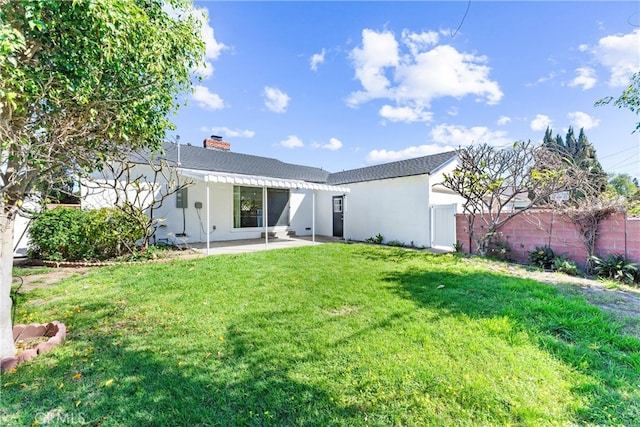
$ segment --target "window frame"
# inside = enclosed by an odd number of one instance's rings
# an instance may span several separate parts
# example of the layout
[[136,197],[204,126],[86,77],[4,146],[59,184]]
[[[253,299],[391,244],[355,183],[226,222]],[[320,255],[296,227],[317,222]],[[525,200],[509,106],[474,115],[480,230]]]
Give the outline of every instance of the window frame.
[[[242,185],[233,185],[232,192],[232,226],[233,230],[243,230],[264,228],[263,215],[264,202],[263,200],[265,187],[258,187]],[[269,214],[267,219],[269,223],[267,227],[271,228],[276,227],[290,227],[290,211],[291,191],[287,188],[278,188],[266,187],[267,200],[278,200],[272,193],[287,193],[286,202],[280,203],[280,207],[274,209],[273,203],[268,203],[267,209]],[[252,194],[253,198],[245,198],[246,203],[244,209],[242,208],[243,198],[243,188],[248,196]],[[243,216],[241,212],[254,212],[247,215]]]

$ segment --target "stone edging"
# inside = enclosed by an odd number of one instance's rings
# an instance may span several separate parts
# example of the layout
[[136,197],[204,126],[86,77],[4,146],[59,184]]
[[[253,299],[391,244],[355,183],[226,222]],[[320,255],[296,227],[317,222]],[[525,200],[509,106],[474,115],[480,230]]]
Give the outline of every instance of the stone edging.
[[58,268],[62,268],[66,267],[70,268],[93,267],[117,266],[120,265],[132,265],[146,263],[148,260],[142,261],[133,261],[115,262],[111,261],[99,262],[90,262],[86,261],[72,262],[63,262],[43,260],[29,260],[30,264],[36,266],[41,266]]
[[13,325],[13,336],[14,342],[23,339],[42,337],[50,337],[48,341],[40,343],[34,348],[28,349],[15,356],[11,356],[4,358],[0,361],[0,371],[7,371],[12,369],[21,363],[28,361],[40,354],[43,354],[51,350],[54,346],[59,345],[66,336],[66,327],[62,322],[55,321],[45,324]]

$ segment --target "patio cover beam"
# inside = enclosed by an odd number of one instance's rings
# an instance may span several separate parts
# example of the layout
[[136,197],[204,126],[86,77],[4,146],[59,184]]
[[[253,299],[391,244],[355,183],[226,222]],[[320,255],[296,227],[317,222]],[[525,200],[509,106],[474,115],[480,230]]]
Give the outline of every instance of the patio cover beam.
[[197,170],[180,168],[180,173],[184,176],[203,181],[207,176],[208,182],[260,187],[299,189],[305,189],[322,191],[347,193],[351,191],[348,187],[309,182],[300,180],[256,176]]
[[345,193],[349,193],[350,189],[347,187],[316,183],[299,180],[275,178],[215,172],[180,168],[180,172],[183,176],[206,182],[206,217],[207,237],[206,254],[209,255],[210,251],[210,183],[223,183],[248,186],[262,187],[263,191],[263,216],[265,239],[265,248],[268,248],[267,188],[277,188],[300,189],[315,190],[312,194],[312,241],[315,241],[315,191],[321,191]]

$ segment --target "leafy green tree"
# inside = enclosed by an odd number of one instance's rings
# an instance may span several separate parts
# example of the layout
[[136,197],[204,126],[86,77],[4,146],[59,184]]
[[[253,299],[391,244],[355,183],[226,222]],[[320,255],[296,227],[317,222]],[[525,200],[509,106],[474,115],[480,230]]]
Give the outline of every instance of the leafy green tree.
[[631,197],[639,191],[638,185],[630,175],[626,173],[616,174],[611,175],[609,180],[609,184],[615,191],[618,195],[627,198]]
[[[598,106],[607,105],[613,103],[613,105],[619,108],[626,108],[638,115],[640,115],[640,70],[632,75],[629,85],[617,99],[612,96],[606,97],[597,101],[595,105]],[[638,121],[633,132],[640,131],[640,121]]]
[[142,148],[157,149],[171,125],[169,115],[177,109],[176,99],[181,92],[192,89],[191,70],[202,63],[205,45],[200,38],[201,23],[188,2],[181,0],[150,1],[138,0],[0,0],[0,239],[0,358],[15,354],[12,337],[10,298],[14,220],[24,200],[39,182],[52,178],[56,172],[71,165],[79,169],[93,169],[120,152]]

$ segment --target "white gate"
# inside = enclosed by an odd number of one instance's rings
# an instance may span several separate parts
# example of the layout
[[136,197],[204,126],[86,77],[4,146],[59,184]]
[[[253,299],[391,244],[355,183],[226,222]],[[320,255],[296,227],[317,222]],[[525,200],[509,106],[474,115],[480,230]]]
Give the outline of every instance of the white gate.
[[450,204],[446,205],[431,205],[431,246],[451,250],[456,241],[456,224],[455,217],[457,208],[457,204]]

